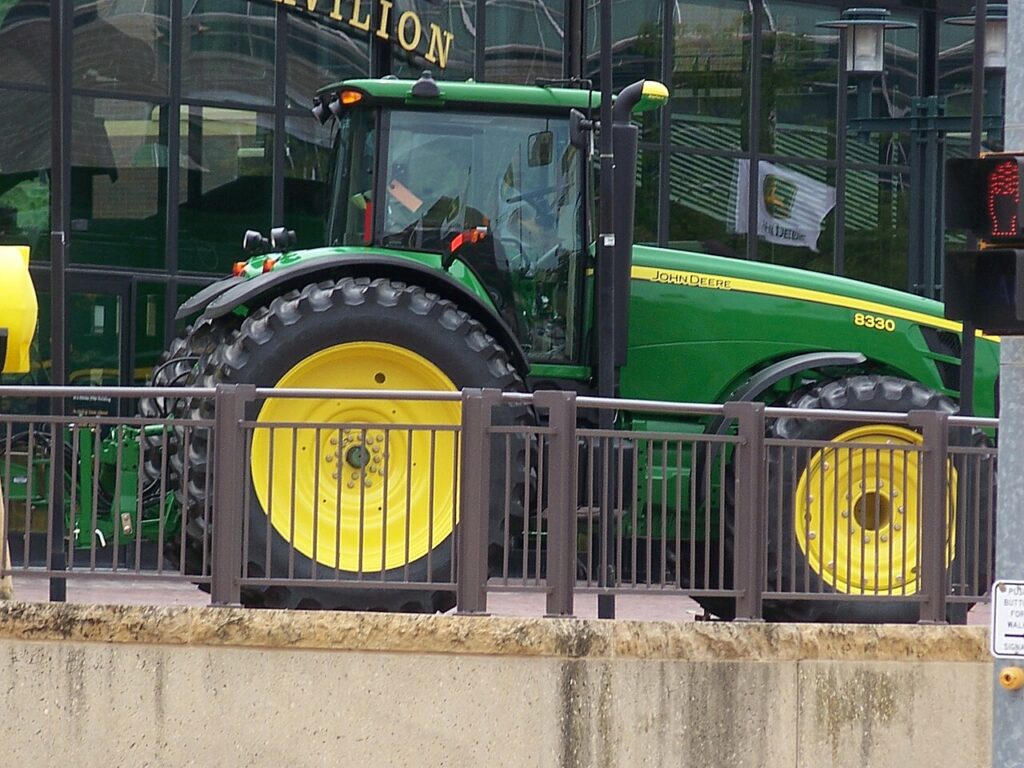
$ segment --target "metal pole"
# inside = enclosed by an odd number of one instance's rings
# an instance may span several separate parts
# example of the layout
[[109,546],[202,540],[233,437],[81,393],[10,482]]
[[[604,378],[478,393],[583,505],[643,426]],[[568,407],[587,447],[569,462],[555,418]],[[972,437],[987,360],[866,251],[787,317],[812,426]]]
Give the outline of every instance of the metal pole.
[[[51,384],[59,387],[66,385],[66,324],[65,319],[66,297],[66,272],[70,210],[71,124],[70,120],[71,32],[70,4],[59,0],[50,0],[51,68],[53,76],[51,111],[51,221],[50,244],[51,358]],[[65,482],[63,469],[64,439],[63,425],[57,424],[54,430],[51,451],[51,512],[49,524],[49,567],[51,571],[62,571],[66,569],[64,508]],[[66,601],[66,579],[54,577],[49,579],[49,600],[55,602]],[[52,401],[52,415],[65,415],[65,400],[59,396]]]
[[[985,18],[987,14],[987,0],[975,0],[975,14],[972,70],[971,123],[970,156],[977,157],[981,155],[982,128],[984,105],[984,86],[985,82],[984,63],[985,33]],[[965,415],[973,415],[974,392],[976,331],[974,324],[966,320],[963,325],[960,379],[960,414]],[[977,247],[977,239],[969,235],[967,249],[972,250]]]
[[[996,579],[1024,580],[1024,338],[1003,337],[1000,350],[1000,417],[996,541]],[[1024,696],[1021,691],[1010,692],[999,683],[998,676],[1009,663],[997,662],[993,666],[992,768],[1017,768],[1024,764]],[[1011,4],[1008,20],[1008,35],[1005,132],[1007,148],[1024,149],[1024,14],[1016,4]]]
[[[615,238],[612,194],[614,171],[612,117],[612,0],[600,0],[600,71],[601,93],[600,116],[600,197],[597,279],[598,283],[595,319],[597,327],[597,394],[602,397],[614,397],[616,393],[616,377],[614,353],[615,328],[614,279],[615,274],[614,255]],[[598,618],[614,618],[614,594],[598,594]],[[603,408],[599,413],[599,425],[601,429],[611,429],[613,425],[613,412]],[[599,586],[608,586],[609,574],[603,569],[599,574]],[[608,514],[602,516],[602,537],[609,535]]]

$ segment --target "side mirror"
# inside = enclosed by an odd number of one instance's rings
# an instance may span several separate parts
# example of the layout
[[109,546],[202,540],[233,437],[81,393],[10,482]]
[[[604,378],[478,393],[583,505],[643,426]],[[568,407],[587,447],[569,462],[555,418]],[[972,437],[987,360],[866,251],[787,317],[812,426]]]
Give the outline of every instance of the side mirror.
[[569,140],[571,145],[588,154],[591,144],[592,133],[594,128],[594,122],[588,119],[583,113],[576,109],[571,109],[569,116]]

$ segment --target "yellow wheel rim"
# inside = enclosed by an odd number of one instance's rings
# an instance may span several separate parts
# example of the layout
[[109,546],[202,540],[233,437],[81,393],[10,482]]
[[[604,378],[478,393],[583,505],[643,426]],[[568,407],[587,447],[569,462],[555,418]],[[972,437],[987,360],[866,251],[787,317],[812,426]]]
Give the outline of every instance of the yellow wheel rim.
[[[920,454],[915,448],[923,443],[919,434],[907,428],[890,425],[869,425],[847,430],[833,439],[837,442],[862,444],[866,447],[827,447],[816,452],[800,476],[795,495],[794,528],[797,539],[811,569],[837,591],[850,594],[880,595],[913,594],[919,590],[919,547],[921,535],[920,482]],[[955,525],[956,473],[950,463],[948,474],[946,521],[947,539],[946,565],[950,564],[955,548]]]
[[[459,402],[268,398],[259,413],[253,436],[250,462],[255,493],[274,529],[300,553],[324,565],[346,571],[377,572],[402,566],[421,558],[451,535],[457,520],[455,478],[457,434],[454,428],[461,423]],[[310,388],[456,391],[454,383],[432,362],[406,348],[378,342],[354,342],[328,347],[300,361],[277,382],[277,388]],[[272,427],[278,423],[339,424],[335,427]],[[446,425],[436,431],[425,425]]]

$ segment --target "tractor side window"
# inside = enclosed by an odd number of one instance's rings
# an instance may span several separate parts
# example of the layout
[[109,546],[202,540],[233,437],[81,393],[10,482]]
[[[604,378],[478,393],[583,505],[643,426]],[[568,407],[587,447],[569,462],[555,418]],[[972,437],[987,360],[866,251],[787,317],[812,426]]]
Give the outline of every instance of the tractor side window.
[[474,272],[532,360],[548,362],[576,362],[580,348],[578,337],[584,252],[581,223],[584,206],[579,153],[569,144],[567,119],[470,113],[431,113],[395,111],[390,114],[387,155],[380,187],[383,207],[381,245],[436,253],[461,262]]
[[375,133],[373,129],[373,115],[369,110],[355,109],[345,113],[338,123],[334,143],[335,160],[332,164],[331,197],[335,203],[331,211],[328,227],[328,242],[332,245],[364,245],[372,242],[373,202],[372,198]]

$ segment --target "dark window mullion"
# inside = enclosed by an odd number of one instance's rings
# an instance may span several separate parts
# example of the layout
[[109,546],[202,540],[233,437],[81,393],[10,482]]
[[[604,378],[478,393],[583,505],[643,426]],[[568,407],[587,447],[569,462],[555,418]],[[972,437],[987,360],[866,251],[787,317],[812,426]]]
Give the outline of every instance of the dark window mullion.
[[276,9],[275,61],[274,134],[273,142],[271,227],[282,226],[286,224],[284,220],[284,187],[286,132],[286,117],[285,110],[287,98],[288,28],[288,13],[283,6],[278,5]]
[[165,287],[164,318],[164,344],[168,346],[175,335],[175,319],[178,291],[178,251],[180,176],[181,137],[180,126],[181,122],[182,52],[183,39],[182,0],[170,0],[170,32],[168,74],[169,102],[166,111],[167,137],[167,189],[167,201],[165,217],[165,264],[169,279]]

